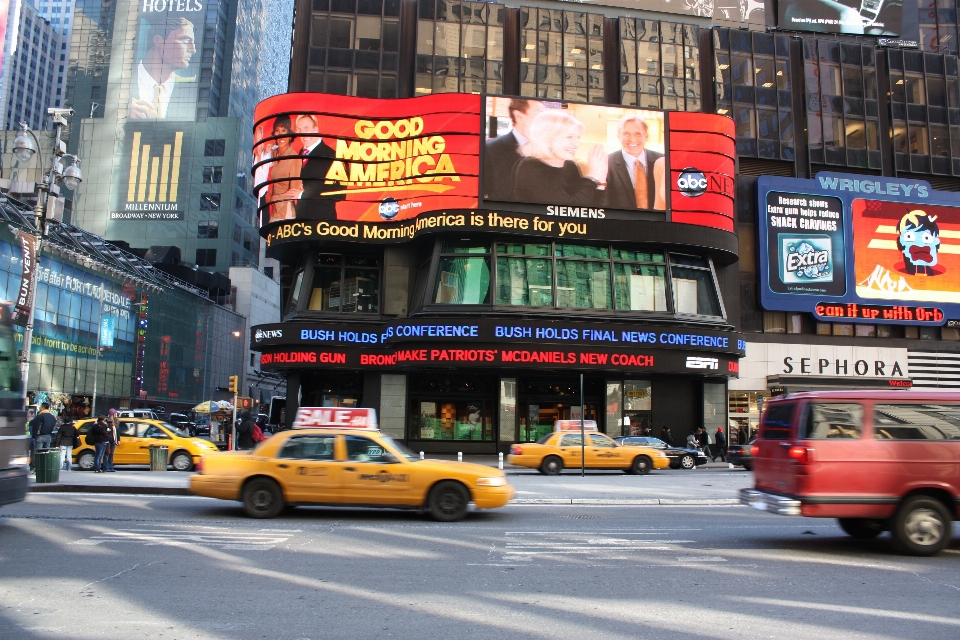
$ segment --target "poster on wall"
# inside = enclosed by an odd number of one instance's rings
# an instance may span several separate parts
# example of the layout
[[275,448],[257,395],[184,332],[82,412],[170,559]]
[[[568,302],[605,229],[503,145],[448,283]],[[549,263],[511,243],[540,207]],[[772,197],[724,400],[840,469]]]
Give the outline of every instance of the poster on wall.
[[848,322],[915,324],[944,324],[948,318],[960,318],[960,215],[955,193],[934,191],[926,181],[895,178],[870,177],[824,172],[809,180],[763,176],[758,181],[759,234],[760,238],[761,304],[767,310],[810,312],[821,319]]
[[441,94],[408,99],[382,100],[310,93],[279,95],[261,102],[255,111],[254,138],[254,190],[260,200],[261,225],[292,219],[336,221],[402,221],[433,210],[476,208],[478,202],[480,110],[480,96],[469,94]]
[[665,211],[667,204],[667,171],[665,121],[665,112],[587,104],[487,96],[485,113],[488,127],[484,144],[483,196],[485,201],[550,204],[580,208]]
[[778,5],[778,29],[787,30],[879,36],[895,36],[900,34],[903,11],[903,3],[899,0],[779,0]]
[[[176,221],[184,219],[186,207],[184,200],[190,191],[181,189],[180,180],[182,171],[189,170],[189,163],[186,158],[190,152],[192,126],[182,122],[165,122],[141,120],[128,122],[125,126],[125,138],[122,142],[123,150],[115,159],[115,175],[120,178],[113,181],[113,203],[109,214],[111,221]],[[219,208],[220,202],[210,205]],[[217,194],[211,197],[221,197]]]
[[130,100],[127,108],[129,120],[195,120],[200,70],[200,58],[197,42],[202,41],[205,7],[201,0],[144,0],[133,5],[139,8],[136,30],[134,64],[130,83]]

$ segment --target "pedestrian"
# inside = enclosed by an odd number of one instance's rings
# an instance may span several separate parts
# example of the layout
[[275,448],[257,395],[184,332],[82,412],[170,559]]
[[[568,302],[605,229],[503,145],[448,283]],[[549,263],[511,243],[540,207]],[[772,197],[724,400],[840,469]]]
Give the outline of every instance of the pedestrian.
[[75,424],[71,421],[66,421],[61,426],[57,433],[55,445],[60,448],[63,453],[63,464],[62,469],[68,471],[72,471],[72,452],[74,447],[80,445]]
[[110,415],[105,421],[106,447],[104,460],[106,472],[115,472],[114,463],[114,456],[117,444],[119,443],[118,424],[115,415]]
[[253,438],[254,424],[250,410],[245,410],[241,413],[239,425],[237,427],[237,449],[242,450],[246,450],[253,449],[257,443]]
[[697,436],[699,447],[707,458],[712,458],[711,453],[709,437],[705,427],[700,427]]
[[57,419],[51,411],[49,403],[42,403],[41,410],[30,422],[30,435],[34,442],[34,453],[38,452],[42,449],[50,449],[53,434],[57,426]]
[[697,435],[693,432],[690,432],[686,439],[686,447],[689,449],[699,449],[700,447],[699,443],[697,439]]
[[722,427],[719,426],[715,434],[715,441],[717,457],[721,458],[721,461],[725,462],[726,450],[727,449],[725,436]]
[[673,441],[670,427],[664,426],[661,432],[660,438],[663,442],[669,446],[673,446]]
[[88,444],[93,444],[95,448],[95,453],[94,472],[99,473],[103,472],[103,462],[107,447],[107,436],[105,416],[99,415],[96,422],[92,427],[86,438]]

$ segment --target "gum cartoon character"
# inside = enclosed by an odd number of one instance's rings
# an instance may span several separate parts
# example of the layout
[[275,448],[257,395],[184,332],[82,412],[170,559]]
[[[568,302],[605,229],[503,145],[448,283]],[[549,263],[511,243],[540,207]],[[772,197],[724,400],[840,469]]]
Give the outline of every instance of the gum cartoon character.
[[907,273],[911,275],[935,275],[933,268],[938,263],[938,251],[940,243],[939,234],[939,228],[936,222],[937,216],[928,216],[923,210],[913,210],[902,217],[898,224],[897,229],[899,235],[897,244],[904,257],[904,262]]

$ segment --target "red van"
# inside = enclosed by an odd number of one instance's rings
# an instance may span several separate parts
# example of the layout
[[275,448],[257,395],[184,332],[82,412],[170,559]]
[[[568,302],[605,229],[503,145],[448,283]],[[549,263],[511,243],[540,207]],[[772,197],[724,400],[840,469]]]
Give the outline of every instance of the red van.
[[950,543],[952,522],[960,513],[960,392],[869,391],[794,393],[769,400],[764,411],[757,440],[752,446],[756,488],[741,490],[741,502],[757,509],[784,515],[837,518],[842,529],[855,538],[873,538],[887,529],[906,552],[916,555],[935,555]]

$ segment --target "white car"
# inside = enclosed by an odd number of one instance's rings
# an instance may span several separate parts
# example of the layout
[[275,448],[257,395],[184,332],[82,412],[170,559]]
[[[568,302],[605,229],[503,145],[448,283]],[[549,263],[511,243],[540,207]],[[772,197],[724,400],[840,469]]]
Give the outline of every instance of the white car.
[[118,418],[150,419],[155,420],[160,420],[159,416],[152,410],[122,410],[117,413]]

